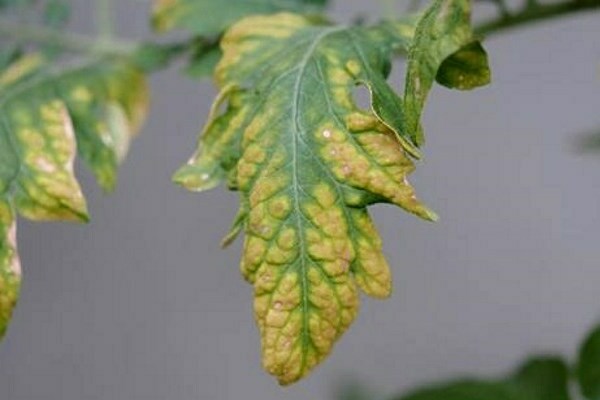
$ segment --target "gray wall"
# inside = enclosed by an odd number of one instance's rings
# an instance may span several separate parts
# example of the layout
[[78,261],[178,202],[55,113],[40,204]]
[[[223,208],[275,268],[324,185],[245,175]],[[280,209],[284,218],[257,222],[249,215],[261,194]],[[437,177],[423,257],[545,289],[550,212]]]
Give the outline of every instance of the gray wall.
[[[428,139],[424,160],[412,180],[421,196],[443,217],[438,224],[427,224],[386,205],[373,208],[395,279],[395,294],[386,302],[364,298],[359,319],[338,344],[331,358],[306,380],[290,388],[282,389],[260,369],[258,334],[251,316],[251,287],[242,281],[238,271],[239,243],[222,252],[218,244],[236,210],[237,195],[221,189],[198,195],[189,194],[170,184],[170,174],[190,155],[215,90],[207,83],[198,84],[179,76],[176,68],[152,77],[154,99],[149,120],[122,171],[120,186],[114,195],[106,196],[96,189],[88,173],[80,168],[93,219],[89,226],[21,223],[19,237],[26,280],[10,333],[0,348],[0,391],[2,400],[48,400],[329,399],[336,384],[350,375],[365,380],[384,394],[425,382],[472,372],[491,374],[503,372],[530,351],[574,352],[579,337],[599,318],[600,154],[578,154],[576,140],[581,133],[600,129],[600,17],[598,13],[503,34],[486,41],[494,70],[494,84],[469,94],[435,88],[425,118]],[[119,24],[128,36],[146,35],[147,1],[118,1]],[[89,24],[90,0],[77,0],[78,29],[85,30]],[[359,9],[359,0],[337,2],[339,16]],[[401,67],[393,76],[400,83]]]

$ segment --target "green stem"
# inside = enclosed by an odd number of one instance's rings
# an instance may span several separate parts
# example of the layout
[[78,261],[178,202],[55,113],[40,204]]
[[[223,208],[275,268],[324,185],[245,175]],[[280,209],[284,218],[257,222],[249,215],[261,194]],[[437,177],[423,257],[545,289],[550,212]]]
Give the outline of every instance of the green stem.
[[526,6],[520,11],[509,15],[504,15],[497,19],[489,21],[477,26],[476,31],[479,34],[486,35],[532,23],[564,16],[566,15],[593,9],[600,9],[600,0],[571,0],[565,3],[549,4],[541,4],[534,1],[528,1]]
[[384,18],[389,18],[391,15],[392,17],[396,14],[395,5],[395,0],[381,0],[382,5],[381,10]]
[[112,0],[95,0],[96,8],[96,22],[98,34],[101,41],[110,41],[113,35],[113,25],[112,4]]
[[110,55],[128,55],[136,50],[137,45],[134,43],[111,39],[99,40],[95,37],[74,33],[58,31],[54,29],[37,26],[22,24],[0,18],[0,37],[6,37],[22,43],[35,43],[55,45],[69,51],[80,53],[86,53]]

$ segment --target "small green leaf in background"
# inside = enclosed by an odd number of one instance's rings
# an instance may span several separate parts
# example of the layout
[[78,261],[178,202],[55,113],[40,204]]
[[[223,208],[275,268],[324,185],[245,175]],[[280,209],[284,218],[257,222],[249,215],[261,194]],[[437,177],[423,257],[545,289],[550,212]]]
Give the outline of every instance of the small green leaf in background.
[[532,358],[516,369],[518,370],[506,379],[494,380],[484,380],[473,378],[465,379],[418,389],[407,395],[395,397],[399,400],[569,400],[569,374],[567,365],[560,357],[540,356]]
[[513,383],[524,395],[527,399],[538,400],[569,400],[568,385],[569,387],[569,370],[564,360],[559,357],[551,357],[539,357],[531,359],[521,366],[509,382]]
[[405,101],[407,125],[416,143],[422,144],[424,140],[420,120],[428,94],[437,77],[439,83],[452,88],[469,89],[489,83],[491,76],[485,52],[474,36],[470,20],[470,0],[435,0],[418,21],[414,39],[409,52],[405,93]]
[[45,24],[51,27],[56,28],[61,27],[69,21],[71,9],[68,0],[48,0],[45,4],[44,13],[43,17]]
[[583,343],[580,349],[579,354],[577,370],[577,376],[581,391],[587,399],[596,400],[600,399],[600,326],[590,333]]
[[43,58],[36,54],[28,54],[9,65],[0,75],[0,203],[0,337],[4,334],[18,295],[20,279],[20,267],[16,243],[16,213],[35,221],[54,220],[87,221],[88,216],[86,203],[73,170],[74,160],[77,152],[95,174],[100,185],[107,190],[114,188],[117,167],[125,155],[131,138],[137,131],[144,117],[147,104],[147,92],[144,77],[139,70],[127,62],[113,59],[94,59],[77,66],[55,69],[43,64]]
[[395,400],[534,400],[529,398],[521,396],[506,384],[501,383],[473,380],[464,380],[456,382],[419,390],[407,395],[395,398]]
[[0,71],[2,71],[17,60],[22,54],[20,47],[16,45],[8,45],[0,48]]

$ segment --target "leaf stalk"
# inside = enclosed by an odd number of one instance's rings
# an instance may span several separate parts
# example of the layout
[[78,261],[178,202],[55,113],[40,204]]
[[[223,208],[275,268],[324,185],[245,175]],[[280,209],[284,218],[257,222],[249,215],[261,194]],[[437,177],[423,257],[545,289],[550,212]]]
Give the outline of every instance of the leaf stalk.
[[7,37],[24,44],[31,43],[54,45],[59,47],[65,50],[77,53],[85,53],[97,55],[111,55],[116,56],[131,55],[138,47],[137,43],[109,38],[103,40],[99,40],[95,37],[71,32],[63,32],[55,29],[18,23],[0,18],[0,36]]

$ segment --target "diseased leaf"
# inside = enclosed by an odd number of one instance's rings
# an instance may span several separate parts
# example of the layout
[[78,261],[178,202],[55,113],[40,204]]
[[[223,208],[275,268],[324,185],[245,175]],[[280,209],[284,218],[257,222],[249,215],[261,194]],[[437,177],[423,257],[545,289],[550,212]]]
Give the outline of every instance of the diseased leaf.
[[45,61],[44,57],[40,54],[36,53],[32,53],[22,56],[16,55],[9,64],[5,67],[0,75],[0,91],[4,91],[14,84],[19,82],[23,82],[27,79],[33,76],[40,71]]
[[146,103],[146,91],[143,76],[127,63],[115,60],[95,60],[77,67],[40,71],[31,76],[21,64],[7,69],[0,79],[4,84],[0,93],[0,338],[4,332],[17,297],[20,277],[20,265],[16,251],[15,228],[15,213],[32,220],[60,220],[83,221],[88,220],[86,203],[73,171],[73,163],[77,151],[92,170],[104,188],[109,190],[114,184],[117,164],[125,154],[131,135],[137,130],[145,113]]
[[489,84],[491,79],[491,75],[485,50],[480,42],[475,41],[467,45],[443,61],[438,70],[436,77],[436,81],[440,84],[447,87],[462,90],[468,90]]
[[307,12],[316,11],[325,4],[327,0],[227,0],[226,5],[220,0],[155,0],[152,23],[155,29],[159,31],[165,31],[175,28],[181,28],[204,37],[218,37],[229,27],[238,20],[249,15],[260,14],[270,14],[282,11]]
[[0,339],[4,336],[19,294],[21,275],[21,268],[16,246],[16,224],[14,212],[12,205],[5,198],[0,198]]
[[219,39],[227,28],[240,19],[247,16],[258,14],[271,14],[283,11],[289,11],[305,13],[314,13],[322,9],[328,0],[227,0],[226,7],[220,0],[155,0],[153,13],[152,24],[155,30],[162,32],[176,28],[185,29],[198,36],[199,46],[194,42],[189,66],[185,70],[189,76],[200,78],[210,76],[221,57],[221,52],[219,48]]
[[491,76],[485,51],[475,38],[470,24],[470,0],[436,0],[424,13],[417,24],[415,34],[409,53],[407,71],[405,94],[406,117],[408,130],[414,134],[413,140],[418,144],[422,144],[424,140],[420,122],[422,112],[429,92],[435,80],[447,87],[461,89],[469,89],[489,83]]
[[[340,27],[316,23],[307,18],[291,14],[278,14],[273,16],[248,17],[231,28],[222,39],[223,58],[217,69],[216,79],[221,91],[203,133],[197,153],[175,176],[176,181],[192,190],[207,190],[226,180],[230,188],[241,191],[242,205],[228,242],[243,228],[246,234],[241,270],[244,276],[255,288],[255,316],[261,332],[264,368],[283,384],[290,384],[303,377],[329,354],[334,344],[355,318],[359,301],[357,286],[373,297],[388,297],[391,291],[391,273],[381,251],[381,240],[367,212],[367,206],[379,202],[393,203],[425,219],[434,220],[435,215],[419,202],[406,178],[415,168],[407,152],[417,152],[403,125],[402,102],[385,81],[390,65],[389,45],[368,29]],[[356,85],[365,85],[370,89],[373,101],[372,110],[360,110],[353,98]]]
[[577,370],[577,376],[581,392],[587,398],[593,400],[600,399],[600,327],[596,327],[588,336],[580,349]]

